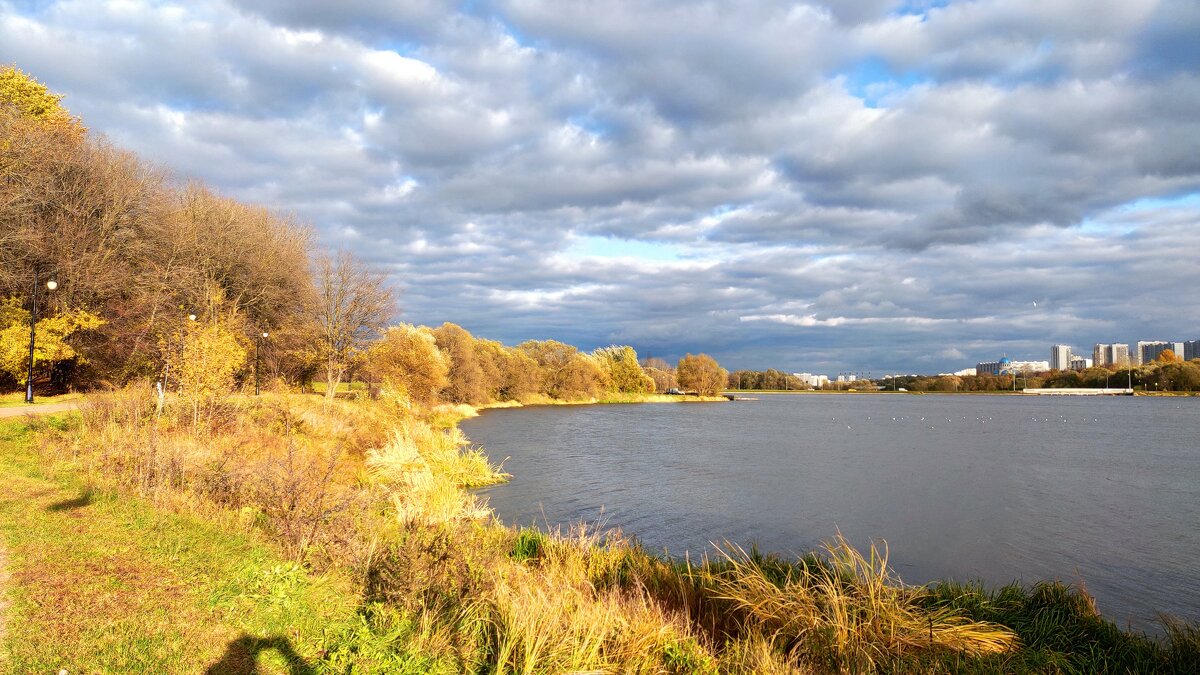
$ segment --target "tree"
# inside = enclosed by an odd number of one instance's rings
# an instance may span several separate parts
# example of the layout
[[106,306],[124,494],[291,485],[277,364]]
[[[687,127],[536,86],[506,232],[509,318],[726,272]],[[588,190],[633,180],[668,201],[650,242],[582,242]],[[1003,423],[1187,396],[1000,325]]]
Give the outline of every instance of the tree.
[[702,396],[711,396],[717,394],[726,386],[728,373],[725,369],[721,368],[715,359],[705,354],[693,355],[689,353],[680,359],[676,371],[680,386],[686,389],[693,390]]
[[325,255],[317,258],[315,279],[317,290],[315,317],[318,328],[317,358],[324,366],[327,388],[326,395],[330,400],[334,397],[338,385],[351,365],[356,361],[390,318],[394,309],[394,298],[385,283],[384,275],[370,270],[348,252],[343,251],[334,256]]
[[525,353],[515,348],[507,347],[497,341],[476,338],[474,344],[476,357],[480,366],[489,398],[495,400],[521,400],[537,392],[540,386],[540,371],[538,363]]
[[632,347],[614,345],[595,350],[592,355],[605,373],[608,387],[610,391],[623,393],[638,393],[653,392],[655,388],[655,381],[645,373],[639,364],[636,352]]
[[439,393],[448,382],[449,365],[446,355],[440,350],[430,329],[402,323],[388,328],[380,340],[373,345],[368,356],[369,365],[382,379],[386,393],[420,404],[428,405],[436,402]]
[[654,381],[655,387],[655,391],[659,393],[664,393],[678,386],[675,375],[675,369],[667,363],[664,359],[655,357],[645,359],[642,363],[642,367],[646,374]]
[[74,125],[79,124],[61,104],[62,95],[53,93],[43,84],[31,76],[11,66],[0,67],[0,105],[12,106],[21,116],[44,123]]
[[540,380],[543,392],[553,398],[568,400],[576,400],[596,397],[605,387],[605,373],[594,359],[579,352],[575,347],[553,340],[527,341],[517,347],[538,363],[541,374]]
[[1155,360],[1156,362],[1165,363],[1181,362],[1183,360],[1175,354],[1174,350],[1168,348],[1159,353]]
[[469,331],[455,324],[447,322],[432,331],[438,347],[447,355],[449,363],[449,372],[448,383],[443,389],[442,394],[446,400],[457,403],[481,403],[487,400],[488,394],[483,372],[476,354],[474,338]]
[[270,330],[272,367],[307,382],[323,364],[312,348],[318,341],[310,230],[285,216],[222,197],[193,182],[180,186],[170,181],[164,172],[88,134],[62,111],[59,96],[14,68],[0,68],[0,297],[25,296],[35,274],[53,274],[59,285],[54,297],[62,306],[86,308],[106,321],[100,329],[80,332],[70,343],[80,356],[70,374],[83,380],[121,382],[149,376],[163,368],[161,345],[181,329],[180,318],[202,307],[212,284],[221,287],[250,334]]
[[[94,330],[103,325],[104,321],[92,313],[82,310],[68,310],[38,319],[35,327],[36,335],[34,357],[34,367],[66,361],[79,356],[67,340],[76,332]],[[23,381],[27,374],[30,340],[29,325],[30,315],[18,298],[10,298],[0,302],[0,371],[8,375],[15,382]]]
[[182,347],[178,355],[176,370],[182,394],[194,402],[210,402],[228,394],[233,390],[235,373],[245,363],[247,351],[238,338],[238,333],[227,317],[212,317],[195,322],[188,322],[182,334]]

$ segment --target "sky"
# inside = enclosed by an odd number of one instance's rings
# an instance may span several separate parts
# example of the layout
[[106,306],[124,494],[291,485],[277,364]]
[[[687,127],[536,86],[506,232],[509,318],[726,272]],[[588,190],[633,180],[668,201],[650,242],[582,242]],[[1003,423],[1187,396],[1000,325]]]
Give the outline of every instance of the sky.
[[323,246],[350,250],[391,275],[406,322],[435,325],[447,320],[507,344],[549,336],[586,348],[631,343],[643,357],[709,352],[728,367],[828,373],[945,372],[1000,357],[1045,360],[1055,342],[1089,355],[1093,343],[1200,339],[1200,2],[1193,0],[1026,0],[813,2],[624,0],[346,0],[191,0],[182,3],[0,0],[0,63],[14,64],[48,84],[91,130],[184,178],[199,178],[225,194],[276,209],[313,225]]

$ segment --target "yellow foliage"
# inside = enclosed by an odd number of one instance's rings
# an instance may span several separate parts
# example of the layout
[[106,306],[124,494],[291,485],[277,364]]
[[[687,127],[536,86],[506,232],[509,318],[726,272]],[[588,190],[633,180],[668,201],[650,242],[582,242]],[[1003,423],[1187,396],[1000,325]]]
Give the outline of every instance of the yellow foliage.
[[639,364],[636,351],[630,346],[613,345],[595,350],[592,355],[605,373],[609,391],[624,393],[638,393],[655,392],[655,382],[642,368]]
[[[77,353],[67,342],[67,338],[79,330],[93,330],[106,323],[101,318],[87,311],[78,309],[64,311],[37,320],[34,359],[34,367],[66,360],[76,357]],[[10,298],[0,302],[0,370],[21,381],[26,373],[29,355],[29,312],[22,307],[20,299]]]
[[418,327],[407,323],[387,328],[381,340],[370,349],[368,360],[370,367],[382,377],[386,394],[421,404],[430,404],[436,401],[439,391],[448,384],[449,363],[447,356],[438,348],[432,331],[426,327]]
[[728,372],[719,366],[715,359],[706,354],[693,355],[689,353],[680,360],[677,367],[677,377],[679,385],[686,389],[694,390],[702,396],[711,396],[721,392],[727,384]]
[[53,93],[43,84],[31,76],[12,66],[0,67],[0,105],[8,104],[14,107],[22,116],[47,123],[68,125],[82,129],[78,122],[61,104],[62,95]]
[[184,321],[183,329],[172,336],[173,348],[168,350],[167,359],[171,363],[182,393],[190,399],[207,401],[231,393],[234,383],[234,375],[246,361],[247,349],[239,337],[242,333],[236,309],[229,308],[222,290],[211,284],[207,290],[207,309],[204,317],[194,321]]
[[187,396],[207,399],[227,394],[233,389],[233,375],[245,362],[246,350],[239,342],[236,335],[219,321],[196,325],[189,325],[182,336],[183,343],[177,371],[182,390]]

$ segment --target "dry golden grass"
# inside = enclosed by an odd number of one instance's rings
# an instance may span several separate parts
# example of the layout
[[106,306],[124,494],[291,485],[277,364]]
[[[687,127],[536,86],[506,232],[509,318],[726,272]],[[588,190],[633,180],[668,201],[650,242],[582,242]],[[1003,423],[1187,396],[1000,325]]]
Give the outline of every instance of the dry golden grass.
[[887,567],[887,551],[872,545],[867,557],[854,548],[839,534],[835,540],[825,545],[822,561],[792,566],[783,579],[770,578],[750,554],[735,546],[726,547],[723,566],[701,566],[694,572],[704,586],[711,588],[715,599],[728,602],[745,630],[762,635],[796,662],[827,663],[832,656],[833,667],[871,673],[880,665],[920,650],[952,650],[973,656],[1001,653],[1017,648],[1017,638],[1011,630],[994,624],[971,621],[950,610],[925,610],[917,604],[925,589],[903,585]]
[[[495,662],[502,672],[523,673],[556,673],[586,671],[644,673],[661,672],[665,651],[673,646],[695,642],[686,621],[670,614],[643,594],[614,588],[600,590],[568,569],[551,564],[535,569],[512,564],[499,573],[491,603],[493,609],[491,619],[497,639]],[[696,662],[711,661],[711,657],[696,648]]]
[[503,481],[507,476],[490,465],[481,450],[469,447],[468,441],[457,427],[439,432],[420,420],[406,420],[396,426],[391,439],[386,445],[369,453],[366,462],[369,472],[386,486],[400,521],[433,524],[454,520],[486,518],[491,512],[478,498],[463,489]]
[[496,567],[489,597],[492,627],[496,643],[496,664],[502,672],[521,673],[608,672],[638,673],[683,672],[716,672],[716,660],[684,614],[669,608],[640,583],[615,583],[620,569],[648,561],[620,538],[601,541],[599,533],[580,527],[565,536],[540,537],[541,546],[535,558]]

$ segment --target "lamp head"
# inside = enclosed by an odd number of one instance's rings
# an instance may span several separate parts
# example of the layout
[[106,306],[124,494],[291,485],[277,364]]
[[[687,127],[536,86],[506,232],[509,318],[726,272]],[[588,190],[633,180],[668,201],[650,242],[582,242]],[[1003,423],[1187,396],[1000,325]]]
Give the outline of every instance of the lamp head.
[[189,314],[188,317],[189,320],[194,322],[195,320],[196,322],[197,316],[194,314]]
[[52,279],[46,282],[46,287],[52,291],[57,289],[58,285],[57,281]]
[[262,334],[263,339],[264,338],[268,338],[269,337],[269,333],[265,331]]

